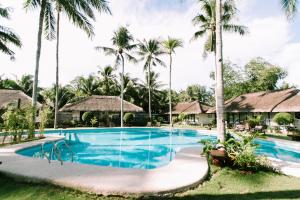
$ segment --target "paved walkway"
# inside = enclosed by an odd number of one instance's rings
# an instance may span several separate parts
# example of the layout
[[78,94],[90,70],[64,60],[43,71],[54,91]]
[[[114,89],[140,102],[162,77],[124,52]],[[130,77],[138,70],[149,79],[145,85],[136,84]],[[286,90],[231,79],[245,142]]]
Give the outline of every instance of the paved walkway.
[[[15,151],[30,146],[40,143],[40,141],[27,144],[16,145],[5,149],[0,149],[0,159],[4,163],[0,167],[0,172],[7,174],[7,175],[22,179],[22,181],[45,182],[51,183],[62,186],[70,187],[84,191],[107,195],[111,194],[118,195],[134,194],[138,195],[159,194],[182,191],[194,187],[203,182],[207,175],[209,170],[206,158],[201,156],[199,148],[187,148],[177,153],[173,161],[166,166],[150,170],[132,169],[105,167],[72,163],[67,162],[62,165],[58,162],[54,161],[49,164],[47,160],[34,159],[16,154]],[[52,140],[58,140],[58,138],[52,138]]]

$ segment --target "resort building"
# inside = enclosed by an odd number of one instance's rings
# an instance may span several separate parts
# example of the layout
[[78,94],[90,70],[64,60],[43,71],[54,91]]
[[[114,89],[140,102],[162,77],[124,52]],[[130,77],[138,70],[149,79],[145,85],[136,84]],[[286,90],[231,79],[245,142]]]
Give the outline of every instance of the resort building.
[[[4,89],[0,89],[0,110],[4,110],[7,106],[12,104],[16,106],[17,107],[22,107],[26,106],[31,105],[32,101],[32,98],[27,95],[23,92],[19,90],[12,90]],[[37,103],[37,107],[41,107],[43,106],[39,103]]]
[[184,122],[188,124],[195,125],[207,125],[212,124],[215,119],[215,114],[213,113],[207,113],[208,110],[213,108],[209,105],[198,101],[195,101],[191,102],[184,102],[178,103],[173,109],[172,114],[176,119],[181,114],[185,114],[185,118]]
[[[225,103],[225,108],[227,115],[226,120],[228,124],[242,123],[246,120],[248,116],[262,115],[266,125],[276,125],[272,120],[275,114],[284,112],[291,113],[295,118],[295,127],[300,128],[300,90],[292,88],[291,89],[283,90],[270,91],[251,93],[241,95],[236,97],[229,100]],[[214,113],[216,109],[210,109],[207,113]]]
[[[81,118],[84,112],[92,112],[100,114],[98,115],[110,113],[111,114],[120,114],[121,110],[120,106],[121,104],[121,98],[117,96],[102,96],[94,95],[85,98],[79,101],[65,105],[64,107],[60,109],[60,116],[64,116],[64,119],[60,119],[64,121],[70,120],[79,121],[83,120]],[[135,113],[142,113],[143,109],[129,102],[124,100],[123,102],[124,108],[124,113],[128,112]]]

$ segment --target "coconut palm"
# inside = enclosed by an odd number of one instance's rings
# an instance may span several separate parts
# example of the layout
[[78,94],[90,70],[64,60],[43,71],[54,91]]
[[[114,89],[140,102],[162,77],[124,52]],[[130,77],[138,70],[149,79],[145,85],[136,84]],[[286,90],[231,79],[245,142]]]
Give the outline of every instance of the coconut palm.
[[[207,36],[207,38],[204,47],[203,55],[205,58],[208,53],[216,52],[216,11],[215,13],[216,7],[216,0],[199,0],[201,7],[201,12],[194,17],[192,21],[195,26],[199,26],[200,29],[194,33],[192,40],[195,40],[201,37]],[[225,0],[225,1],[222,7],[223,14],[222,15],[222,28],[227,32],[240,33],[238,34],[243,35],[248,32],[248,28],[241,25],[231,24],[231,22],[237,14],[237,10],[233,1],[231,0]]]
[[292,18],[297,11],[298,0],[281,0],[281,3],[283,8],[285,12],[287,17],[290,18]]
[[[58,12],[58,19],[59,21],[61,11],[64,11],[71,21],[82,29],[86,31],[90,37],[93,35],[93,28],[89,20],[90,18],[94,19],[93,7],[99,10],[103,9],[99,7],[104,1],[104,5],[106,5],[106,1],[86,0],[33,0],[25,0],[24,5],[25,9],[36,8],[40,8],[39,15],[39,23],[37,44],[36,59],[34,79],[32,101],[32,105],[35,111],[37,102],[38,88],[38,81],[40,60],[42,41],[42,34],[44,28],[46,39],[55,39],[55,30],[56,20],[54,14],[54,9],[56,8]],[[35,122],[35,116],[33,113],[33,122]],[[58,26],[56,31],[59,31],[59,26]],[[57,52],[57,59],[58,57],[58,50]],[[59,39],[57,45],[59,45]],[[104,11],[106,9],[104,6]]]
[[90,75],[86,78],[82,76],[78,77],[73,81],[72,82],[73,87],[76,92],[76,96],[80,98],[83,97],[85,97],[93,95],[98,95],[100,94],[99,89],[100,84],[96,77],[94,75]]
[[[12,51],[8,45],[10,45],[11,44],[18,47],[21,47],[21,42],[19,38],[10,28],[3,26],[0,25],[0,51],[4,52],[3,53],[8,55],[11,56],[12,59],[14,55],[15,54],[13,50]],[[1,18],[9,19],[9,8],[2,8],[0,3],[0,18],[3,17]]]
[[[151,74],[151,68],[154,66],[162,65],[160,66],[166,66],[164,62],[159,58],[161,56],[166,53],[162,50],[162,49],[160,41],[156,39],[151,39],[148,41],[144,39],[143,41],[140,41],[138,47],[139,47],[138,54],[141,58],[140,60],[144,62],[144,71],[148,71],[148,74]],[[150,122],[152,121],[151,104],[151,89],[150,80],[151,76],[147,76],[148,80],[147,79],[148,87],[148,106],[149,118]]]
[[133,62],[137,62],[136,58],[129,54],[136,46],[136,44],[131,44],[134,40],[132,35],[131,35],[126,27],[121,26],[118,30],[114,32],[114,34],[112,38],[113,47],[109,47],[99,46],[95,47],[96,50],[100,50],[104,51],[105,54],[111,56],[115,56],[115,67],[119,66],[121,64],[122,69],[120,78],[121,80],[121,127],[123,127],[123,120],[124,110],[123,106],[124,94],[124,77],[125,57],[128,61]]
[[197,39],[206,35],[208,35],[207,39],[204,46],[204,51],[203,55],[205,56],[209,53],[213,52],[215,53],[216,75],[216,86],[215,90],[216,102],[217,128],[219,139],[222,143],[225,139],[225,131],[224,108],[224,99],[223,72],[222,65],[223,67],[222,44],[222,31],[238,33],[242,35],[246,34],[248,31],[247,27],[241,25],[231,24],[232,19],[236,16],[237,10],[235,4],[233,0],[225,0],[223,4],[221,0],[199,0],[201,7],[201,11],[193,20],[194,25],[200,25],[200,30],[195,33],[192,39]]
[[56,25],[57,25],[56,30],[56,84],[55,82],[56,88],[55,114],[54,121],[54,128],[58,127],[57,126],[58,104],[59,98],[58,100],[59,94],[59,54],[60,32],[60,20],[61,12],[65,13],[68,17],[70,22],[71,21],[77,26],[85,31],[90,38],[93,34],[92,26],[87,23],[83,23],[81,22],[85,21],[80,18],[78,20],[77,16],[80,16],[80,9],[90,18],[94,20],[95,20],[95,16],[92,9],[95,9],[101,13],[102,12],[111,13],[110,8],[109,10],[108,3],[104,0],[93,0],[95,1],[80,0],[76,5],[76,2],[71,2],[59,0],[55,0],[54,3],[56,7],[57,12]]
[[169,114],[170,126],[171,128],[173,124],[172,119],[172,86],[171,88],[172,80],[172,62],[173,60],[172,55],[175,54],[175,49],[181,47],[183,47],[183,42],[182,40],[168,37],[168,39],[164,41],[163,40],[163,45],[165,49],[169,56]]
[[100,91],[102,95],[115,95],[117,89],[116,85],[116,76],[114,73],[114,68],[110,66],[106,66],[106,67],[100,69],[100,71],[98,72],[100,75],[100,87],[101,85]]

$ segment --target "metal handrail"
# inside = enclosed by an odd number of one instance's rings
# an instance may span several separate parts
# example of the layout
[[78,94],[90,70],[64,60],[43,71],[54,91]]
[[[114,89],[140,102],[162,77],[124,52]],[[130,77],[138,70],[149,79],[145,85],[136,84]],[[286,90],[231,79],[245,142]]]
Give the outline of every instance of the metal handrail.
[[[49,163],[50,163],[53,157],[54,154],[58,161],[60,161],[61,165],[63,165],[63,161],[61,157],[61,148],[60,150],[59,146],[62,142],[67,148],[70,152],[72,156],[71,155],[71,159],[72,163],[74,160],[74,156],[75,154],[71,148],[66,142],[65,140],[60,140],[56,142],[50,141],[46,141],[42,143],[41,144],[41,152],[42,156],[46,157]],[[49,143],[52,143],[53,145],[53,146],[49,155],[49,157],[45,152],[44,146]]]

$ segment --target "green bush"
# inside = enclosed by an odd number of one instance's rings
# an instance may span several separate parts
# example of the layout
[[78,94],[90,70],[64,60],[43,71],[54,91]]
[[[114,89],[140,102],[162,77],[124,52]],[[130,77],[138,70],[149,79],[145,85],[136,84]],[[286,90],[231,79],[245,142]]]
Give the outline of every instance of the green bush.
[[87,126],[89,122],[90,123],[93,117],[93,113],[89,112],[84,112],[81,118],[82,118],[82,120]]
[[135,115],[133,120],[132,121],[132,126],[146,126],[148,121],[148,117],[147,117],[144,115],[137,115],[139,114]]
[[182,122],[183,121],[187,118],[187,115],[183,113],[181,113],[180,115],[179,113],[178,120]]
[[131,125],[134,118],[134,117],[133,113],[126,113],[123,118],[125,124],[127,125]]
[[93,128],[98,122],[98,121],[96,117],[94,116],[91,120],[90,122]]
[[262,121],[262,117],[261,115],[257,115],[259,116],[248,117],[247,122],[249,124],[250,128],[255,128],[255,126],[261,125]]
[[294,117],[289,113],[277,113],[274,117],[273,119],[277,124],[282,125],[288,125],[294,122]]

